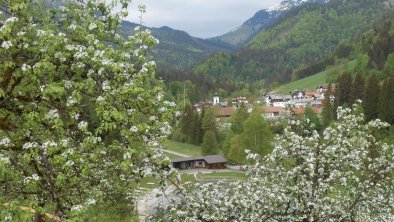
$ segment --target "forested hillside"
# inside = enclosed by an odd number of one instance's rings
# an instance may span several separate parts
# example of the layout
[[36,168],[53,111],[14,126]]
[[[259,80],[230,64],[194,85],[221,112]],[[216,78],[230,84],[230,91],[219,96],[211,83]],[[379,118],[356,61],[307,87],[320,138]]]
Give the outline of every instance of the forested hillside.
[[319,72],[323,70],[326,75],[326,82],[335,82],[339,75],[346,72],[359,73],[365,76],[373,74],[377,74],[380,80],[381,80],[391,75],[394,69],[394,12],[389,11],[383,18],[375,22],[372,27],[351,40],[342,43],[337,46],[332,54],[317,62],[299,69],[294,72],[295,76],[301,79],[299,82],[304,82],[302,78],[310,76],[321,75]]
[[246,44],[252,39],[261,31],[271,26],[285,13],[293,8],[309,2],[324,4],[329,0],[285,0],[281,2],[281,3],[259,11],[251,18],[244,22],[242,25],[231,31],[222,35],[208,39],[216,43],[222,43],[229,44],[238,48],[242,48]]
[[340,63],[344,63],[351,60],[357,60],[359,66],[357,71],[364,74],[377,73],[382,79],[388,75],[391,75],[394,70],[394,12],[390,12],[382,19],[374,24],[373,28],[368,30],[358,37],[346,43],[339,45],[334,53],[333,58],[339,58],[333,61]]
[[383,0],[351,0],[347,1],[337,0],[332,0],[325,5],[317,4],[306,4],[291,10],[268,29],[261,32],[244,48],[235,53],[219,53],[212,56],[208,59],[200,64],[194,67],[195,72],[205,73],[214,76],[228,76],[240,80],[244,80],[251,81],[264,79],[268,80],[267,83],[271,83],[275,81],[282,82],[288,82],[298,77],[292,74],[296,70],[317,62],[331,54],[336,46],[341,42],[349,40],[369,27],[385,13],[388,9]]
[[[170,66],[173,69],[185,69],[207,57],[212,53],[220,51],[232,51],[232,46],[222,43],[218,44],[202,39],[190,36],[189,34],[183,31],[177,30],[164,26],[165,27],[155,28],[142,27],[142,28],[151,30],[153,36],[159,40],[160,42],[154,50],[154,59],[161,68]],[[125,21],[123,21],[119,31],[122,36],[126,37],[130,35],[134,32],[134,28],[138,26],[137,24]]]

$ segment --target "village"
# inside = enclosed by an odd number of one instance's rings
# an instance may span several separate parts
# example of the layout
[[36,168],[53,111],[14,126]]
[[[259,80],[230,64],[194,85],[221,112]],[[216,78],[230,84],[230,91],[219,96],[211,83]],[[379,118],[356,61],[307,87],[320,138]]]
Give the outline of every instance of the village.
[[[230,118],[241,105],[245,105],[247,107],[249,114],[252,110],[254,105],[265,105],[264,114],[267,119],[284,118],[291,116],[304,114],[306,107],[311,107],[315,113],[320,114],[322,110],[322,103],[324,99],[324,93],[329,89],[329,84],[318,85],[315,91],[302,90],[302,89],[293,91],[286,95],[270,92],[263,96],[257,97],[254,101],[250,101],[247,97],[240,97],[232,98],[230,102],[227,98],[222,100],[216,93],[212,100],[205,101],[194,104],[193,108],[199,112],[211,106],[216,106],[216,116],[219,121],[224,123],[226,119]],[[334,87],[335,87],[335,84],[330,84]]]
[[[293,116],[299,116],[304,114],[307,107],[310,107],[313,112],[319,115],[322,111],[322,104],[325,97],[324,95],[327,90],[329,90],[329,84],[324,84],[316,87],[316,90],[312,91],[308,90],[295,90],[286,95],[282,94],[277,94],[272,92],[260,97],[257,97],[254,101],[250,101],[247,97],[240,97],[232,98],[229,102],[229,99],[221,99],[216,93],[211,100],[204,101],[193,105],[193,108],[199,112],[211,107],[215,107],[215,116],[219,127],[223,128],[232,126],[231,125],[230,119],[242,105],[247,108],[248,113],[251,113],[255,105],[260,105],[264,106],[264,117],[268,120],[279,120]],[[207,155],[209,156],[189,157],[180,158],[172,160],[173,167],[180,170],[220,170],[227,169],[230,167],[226,158],[221,155]],[[335,90],[335,84],[331,84],[331,90]]]

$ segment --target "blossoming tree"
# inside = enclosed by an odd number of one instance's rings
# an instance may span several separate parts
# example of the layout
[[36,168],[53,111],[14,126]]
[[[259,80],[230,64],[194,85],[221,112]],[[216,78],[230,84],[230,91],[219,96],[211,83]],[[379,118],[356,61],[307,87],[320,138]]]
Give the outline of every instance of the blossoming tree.
[[338,121],[331,127],[326,128],[322,134],[317,133],[299,121],[291,121],[291,125],[286,129],[284,134],[277,138],[273,152],[264,158],[250,152],[248,156],[256,162],[255,166],[248,168],[250,176],[248,180],[227,184],[208,184],[193,186],[189,194],[184,196],[160,212],[155,219],[159,221],[292,221],[296,222],[323,221],[347,221],[351,222],[372,221],[394,221],[394,184],[393,180],[394,164],[394,154],[393,147],[379,140],[378,131],[389,125],[377,120],[365,124],[364,116],[357,111],[360,105],[355,105],[354,110],[338,108]]
[[155,80],[155,63],[147,57],[147,50],[159,42],[147,31],[137,30],[135,35],[125,39],[116,33],[122,18],[126,16],[129,0],[113,1],[85,0],[69,0],[60,8],[48,7],[51,1],[31,0],[0,0],[0,184],[0,220],[16,218],[15,214],[21,206],[33,208],[41,215],[48,211],[63,219],[69,218],[89,205],[118,198],[123,198],[133,203],[138,182],[142,177],[152,174],[159,178],[169,175],[169,159],[163,159],[161,155],[147,149],[147,145],[168,134],[170,130],[169,121],[174,104],[166,101],[162,101],[160,96],[160,82]]

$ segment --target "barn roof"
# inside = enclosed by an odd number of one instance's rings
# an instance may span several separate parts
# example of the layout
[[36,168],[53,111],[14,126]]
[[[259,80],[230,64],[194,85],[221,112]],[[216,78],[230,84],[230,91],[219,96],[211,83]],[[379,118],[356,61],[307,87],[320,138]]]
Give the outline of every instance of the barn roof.
[[218,163],[223,163],[228,161],[221,155],[208,155],[210,156],[205,156],[203,157],[205,161],[209,164]]
[[204,160],[209,164],[220,163],[224,163],[228,161],[221,155],[207,155],[209,156],[193,157],[189,157],[172,160],[172,163],[186,162],[191,161]]
[[186,158],[181,158],[172,160],[173,163],[181,162],[194,161],[199,160],[203,160],[203,158],[201,157],[184,157]]

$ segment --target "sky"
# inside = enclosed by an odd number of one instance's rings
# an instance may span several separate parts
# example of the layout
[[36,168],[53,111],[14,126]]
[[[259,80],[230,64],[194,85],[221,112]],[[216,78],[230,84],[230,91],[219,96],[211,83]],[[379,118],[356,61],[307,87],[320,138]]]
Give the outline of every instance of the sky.
[[279,3],[282,0],[196,0],[134,0],[129,9],[129,15],[126,20],[139,23],[138,12],[137,6],[142,2],[147,6],[147,10],[143,17],[143,26],[156,27],[168,26],[174,29],[182,30],[187,32],[192,36],[204,38],[212,37],[224,34],[236,28],[252,16],[258,11]]

